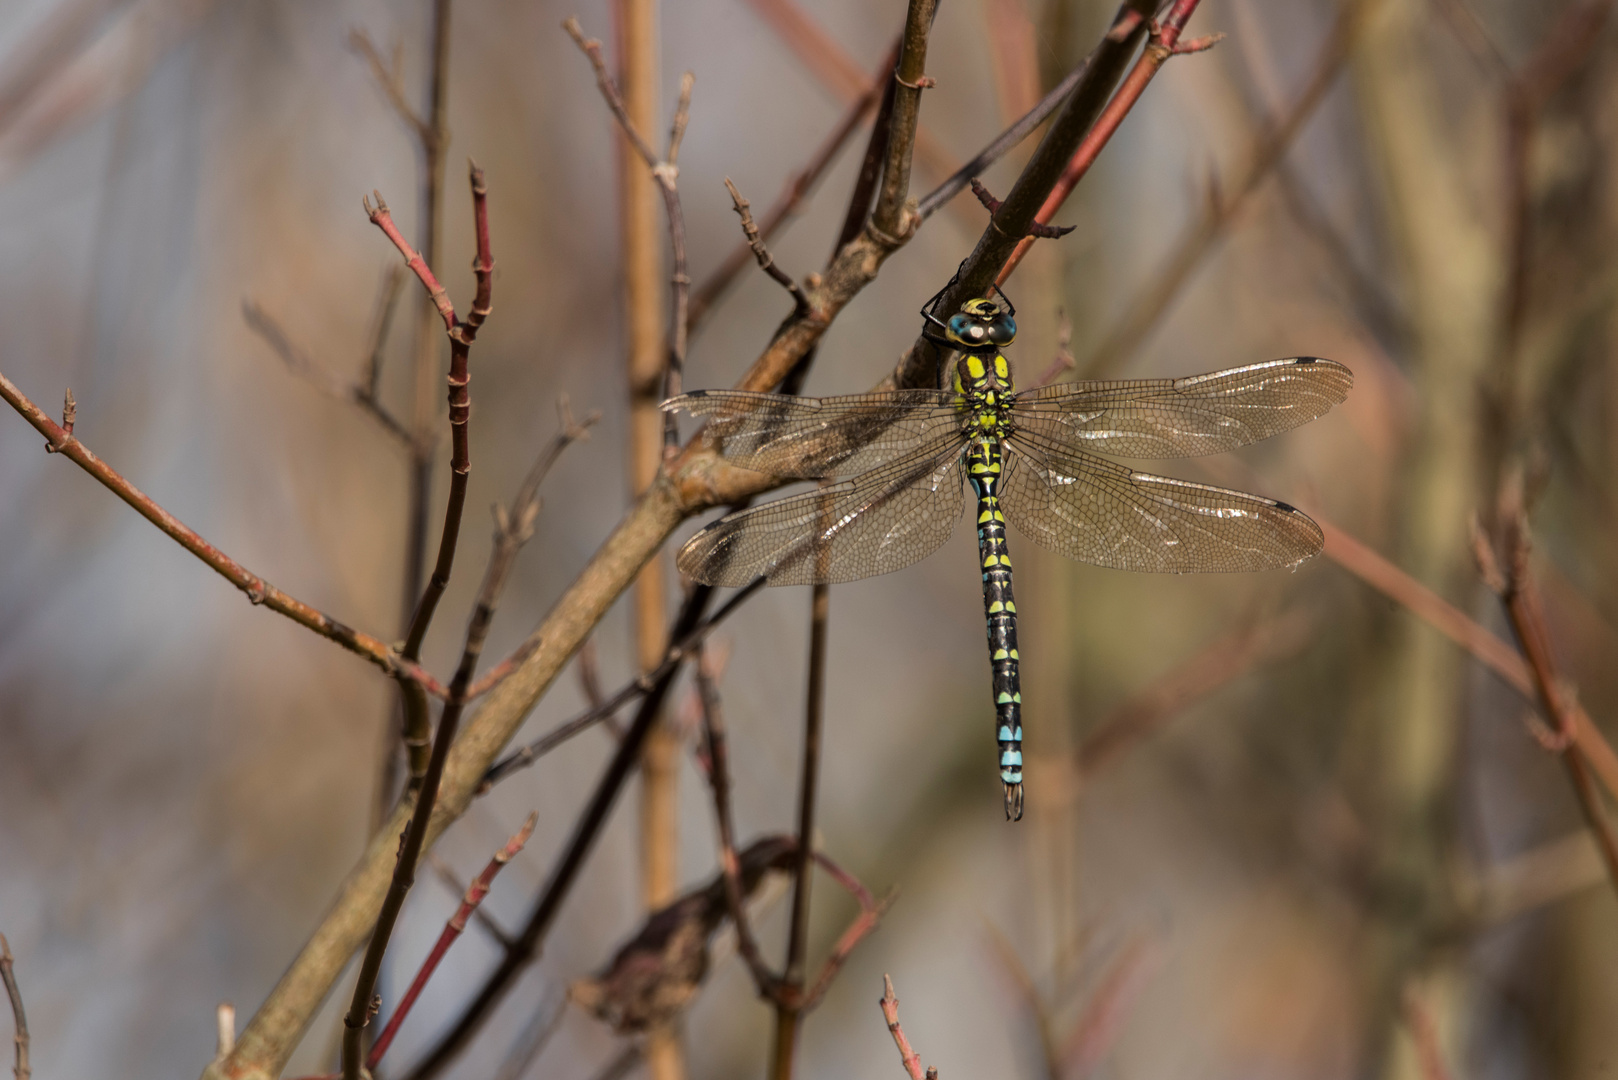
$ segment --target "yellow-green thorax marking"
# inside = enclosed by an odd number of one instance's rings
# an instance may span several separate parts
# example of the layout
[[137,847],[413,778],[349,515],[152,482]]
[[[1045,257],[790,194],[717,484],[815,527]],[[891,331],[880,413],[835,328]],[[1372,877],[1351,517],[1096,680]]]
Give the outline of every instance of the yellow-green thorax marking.
[[1008,307],[991,300],[972,300],[946,324],[945,338],[963,353],[955,368],[954,383],[969,440],[963,452],[968,478],[978,498],[977,526],[996,712],[996,731],[1008,818],[1019,819],[1023,810],[1021,701],[1012,571],[999,495],[1002,466],[1002,442],[1012,431],[1009,403],[1013,388],[1009,365],[998,349],[1014,340],[1016,328]]

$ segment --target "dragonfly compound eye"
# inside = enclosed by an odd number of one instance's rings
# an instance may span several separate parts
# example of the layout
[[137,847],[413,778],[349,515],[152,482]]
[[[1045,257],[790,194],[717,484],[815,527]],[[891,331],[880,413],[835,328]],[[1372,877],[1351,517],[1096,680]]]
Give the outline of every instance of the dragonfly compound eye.
[[1016,322],[1008,315],[1002,315],[989,327],[988,334],[989,339],[995,344],[1001,346],[1010,344],[1015,338],[1017,331]]

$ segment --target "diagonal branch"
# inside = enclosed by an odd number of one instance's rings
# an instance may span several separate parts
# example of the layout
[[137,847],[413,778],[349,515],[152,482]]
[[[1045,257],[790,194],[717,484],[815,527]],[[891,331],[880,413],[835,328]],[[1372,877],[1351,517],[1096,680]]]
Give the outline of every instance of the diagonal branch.
[[184,524],[90,451],[68,429],[55,423],[1,373],[0,396],[47,439],[47,449],[74,462],[172,539],[244,593],[253,604],[262,605],[335,642],[379,667],[385,674],[411,682],[436,698],[447,698],[449,690],[421,666],[376,637],[351,628],[277,588],[245,568]]

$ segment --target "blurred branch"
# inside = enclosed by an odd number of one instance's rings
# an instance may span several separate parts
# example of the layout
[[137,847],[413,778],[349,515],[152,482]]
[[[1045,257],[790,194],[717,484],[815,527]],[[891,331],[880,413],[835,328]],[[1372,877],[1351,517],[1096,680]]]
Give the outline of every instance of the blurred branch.
[[374,1072],[390,1046],[401,1024],[414,1005],[427,981],[432,975],[452,944],[465,930],[467,923],[489,892],[494,878],[525,846],[537,823],[537,812],[530,814],[523,825],[491,859],[484,869],[467,888],[459,907],[449,920],[400,1001],[393,1015],[373,1045],[366,1059],[365,1069]]
[[[1536,588],[1529,572],[1529,542],[1526,519],[1520,504],[1508,506],[1499,523],[1497,536],[1490,538],[1474,527],[1474,548],[1484,580],[1501,600],[1528,665],[1541,710],[1554,726],[1545,747],[1560,756],[1582,813],[1602,855],[1614,889],[1618,891],[1618,838],[1594,781],[1580,740],[1581,722],[1572,705],[1575,692],[1562,681],[1556,667]],[[1496,544],[1505,555],[1504,572],[1495,557]]]
[[[344,380],[327,371],[294,343],[277,320],[254,301],[244,299],[242,312],[248,327],[260,336],[280,358],[290,371],[331,398],[354,405],[374,420],[399,443],[409,450],[413,441],[410,431],[389,412],[376,396],[376,377],[371,373],[363,383]],[[396,270],[391,279],[396,294],[399,279]],[[385,311],[391,314],[392,300],[385,304]],[[373,362],[367,365],[373,373],[376,367]],[[383,325],[385,334],[386,314]]]
[[14,1074],[15,1080],[29,1080],[31,1070],[29,1057],[30,1039],[21,991],[14,973],[14,960],[4,935],[0,933],[0,981],[4,984],[9,1000],[14,1023],[14,1039],[15,1055]]
[[447,698],[451,691],[417,663],[404,657],[387,643],[371,635],[354,630],[264,581],[190,529],[95,455],[65,428],[55,423],[0,372],[0,396],[47,439],[48,449],[74,462],[163,532],[249,597],[250,602],[267,607],[368,660],[390,676],[411,681],[435,697]]
[[[1316,518],[1326,535],[1325,554],[1345,569],[1454,641],[1530,701],[1535,701],[1535,681],[1527,663],[1516,650],[1370,548],[1316,514]],[[1576,743],[1609,792],[1618,798],[1618,757],[1580,704],[1572,700],[1567,705]]]
[[367,32],[358,28],[352,28],[348,39],[350,47],[367,60],[375,80],[400,118],[409,126],[423,148],[437,143],[439,133],[435,130],[429,118],[422,117],[408,102],[403,82],[402,50],[396,45],[391,62],[384,60]]
[[1060,106],[1084,75],[1093,55],[1084,58],[1031,109],[1011,125],[973,158],[918,202],[918,213],[924,221],[975,179],[1029,136]]
[[1155,278],[1136,298],[1122,319],[1117,322],[1081,366],[1086,378],[1101,378],[1111,373],[1142,343],[1178,295],[1194,271],[1232,222],[1243,204],[1278,165],[1321,101],[1348,59],[1367,0],[1346,0],[1313,66],[1311,76],[1289,109],[1256,138],[1233,182],[1222,181],[1212,186],[1201,215],[1188,229],[1177,248]]
[[1415,1047],[1417,1060],[1423,1080],[1452,1080],[1452,1075],[1445,1061],[1434,1019],[1413,984],[1406,983],[1403,996],[1404,1010],[1410,1033]]
[[1090,733],[1075,751],[1075,765],[1080,782],[1095,775],[1132,747],[1157,733],[1165,722],[1191,704],[1259,666],[1296,654],[1311,642],[1315,628],[1315,618],[1301,610],[1293,610],[1276,617],[1251,623],[1215,640],[1171,672],[1122,705]]

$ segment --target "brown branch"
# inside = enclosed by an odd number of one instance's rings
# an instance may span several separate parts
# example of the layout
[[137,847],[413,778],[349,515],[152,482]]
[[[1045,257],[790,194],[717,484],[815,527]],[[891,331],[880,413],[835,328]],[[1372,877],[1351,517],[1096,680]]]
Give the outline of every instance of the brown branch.
[[31,1073],[29,1057],[30,1039],[21,991],[15,976],[14,961],[5,936],[0,933],[0,981],[4,984],[9,1000],[14,1023],[14,1037],[15,1055],[14,1074],[15,1080],[29,1080]]
[[923,1080],[936,1074],[936,1070],[928,1069],[924,1074],[919,1055],[911,1046],[902,1029],[898,1015],[898,1002],[890,975],[884,974],[884,996],[878,1001],[891,1035],[900,1053],[903,1067],[912,1080]]
[[855,898],[860,907],[860,912],[845,929],[829,953],[816,977],[798,999],[798,1011],[805,1014],[817,1007],[858,943],[876,928],[881,918],[897,899],[897,889],[892,890],[877,900],[861,882],[818,850],[813,857],[832,878]]
[[910,170],[918,126],[922,93],[926,87],[925,66],[928,42],[937,0],[910,0],[898,62],[893,74],[895,85],[890,133],[879,191],[868,227],[882,235],[900,240],[913,233],[921,222],[913,207],[907,206]]
[[50,418],[1,373],[0,396],[44,436],[52,450],[71,460],[163,532],[244,593],[253,604],[265,606],[370,661],[388,675],[415,683],[433,697],[446,698],[450,691],[416,662],[408,659],[383,640],[351,628],[273,586],[245,568],[189,528],[91,452],[77,438]]
[[741,194],[730,178],[726,177],[724,183],[733,200],[733,207],[740,218],[747,246],[754,256],[761,270],[784,288],[794,298],[795,312],[800,317],[808,311],[809,301],[803,289],[795,280],[776,265],[761,236],[760,231],[752,217],[749,203]]
[[788,950],[781,980],[784,992],[776,1006],[772,1076],[777,1080],[790,1080],[794,1073],[796,1045],[803,1013],[802,1004],[807,947],[812,859],[824,722],[825,676],[828,635],[829,585],[819,582],[812,589],[806,700],[797,822],[797,849],[794,860],[794,885],[789,927]]
[[537,812],[530,814],[523,825],[491,859],[484,869],[466,889],[460,906],[449,920],[400,1001],[393,1015],[372,1047],[366,1059],[366,1070],[374,1072],[390,1046],[401,1024],[414,1005],[425,985],[453,943],[464,931],[469,920],[479,908],[491,887],[494,878],[525,846],[537,823]]
[[1188,228],[1181,242],[1157,276],[1097,346],[1083,366],[1086,378],[1101,378],[1113,370],[1139,346],[1179,294],[1189,278],[1264,179],[1277,167],[1346,64],[1368,0],[1346,0],[1328,37],[1316,59],[1309,80],[1289,109],[1256,137],[1234,182],[1221,182],[1211,192],[1200,217]]
[[[658,716],[676,669],[672,666],[643,697],[639,711],[576,822],[572,832],[526,922],[513,944],[450,1028],[408,1076],[408,1080],[424,1080],[437,1075],[455,1059],[514,984],[519,974],[533,961],[608,818],[617,797],[639,757],[646,738]],[[698,585],[687,598],[670,636],[682,640],[698,625],[712,589]]]

